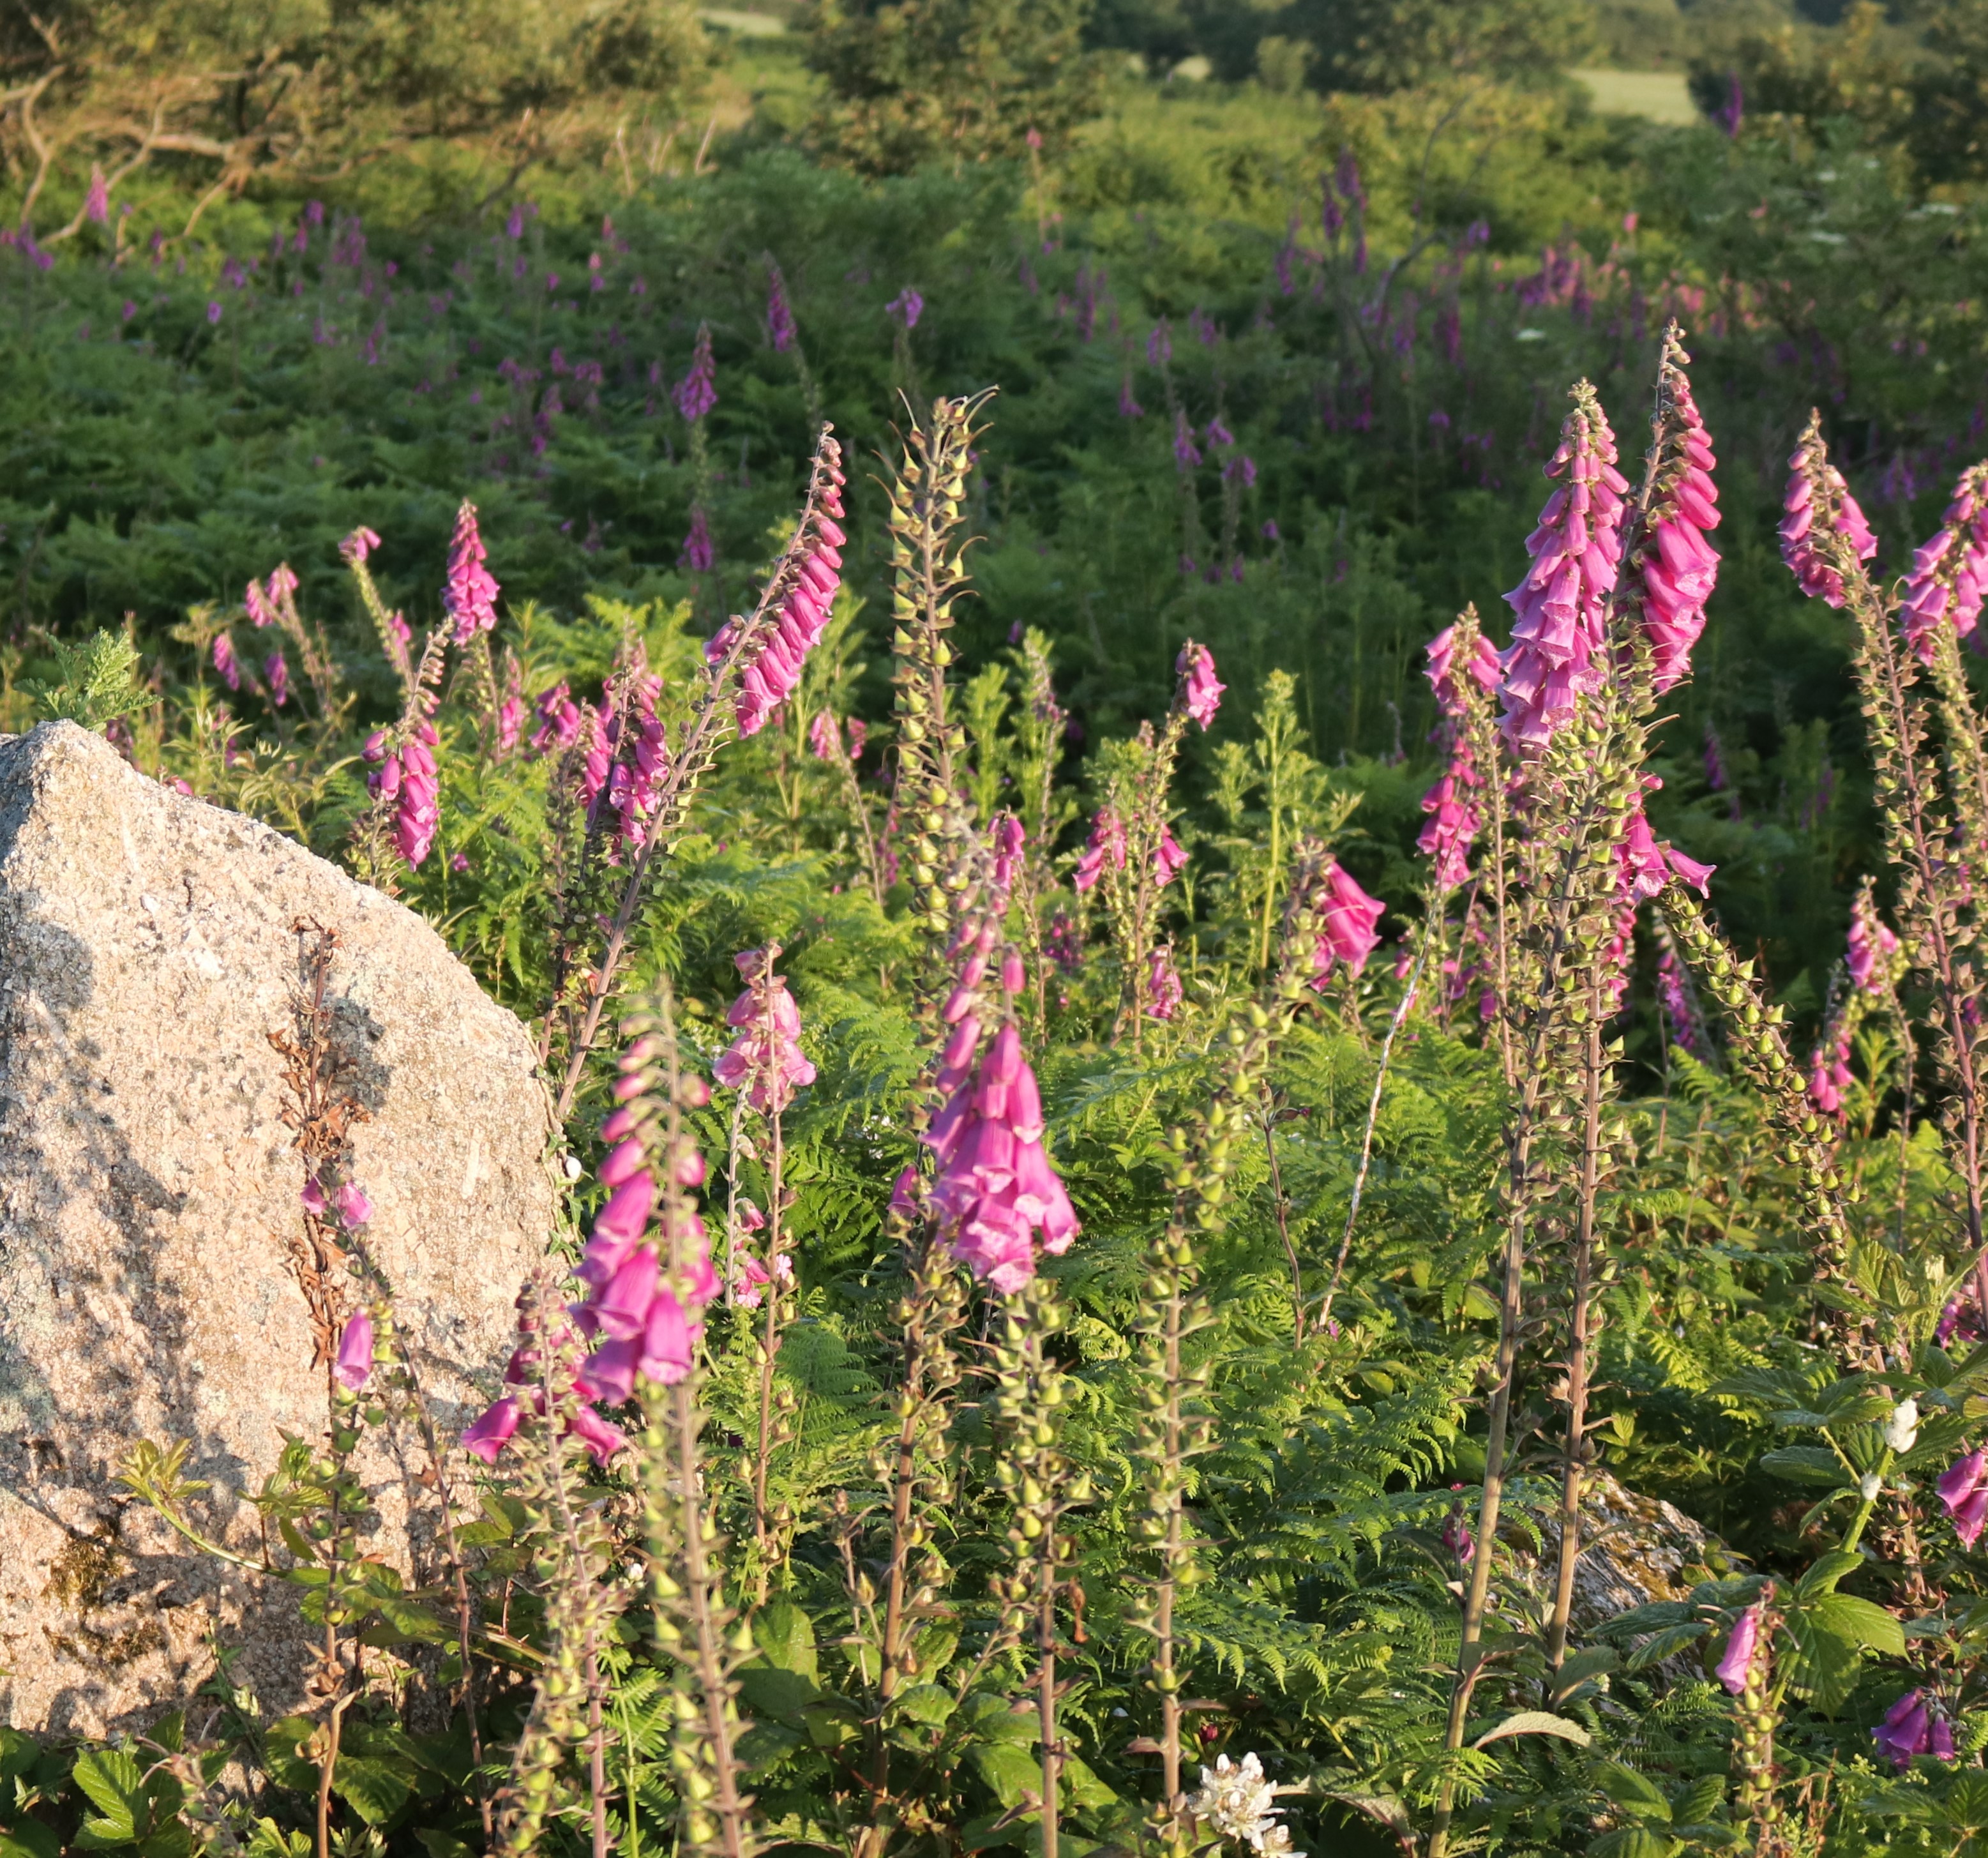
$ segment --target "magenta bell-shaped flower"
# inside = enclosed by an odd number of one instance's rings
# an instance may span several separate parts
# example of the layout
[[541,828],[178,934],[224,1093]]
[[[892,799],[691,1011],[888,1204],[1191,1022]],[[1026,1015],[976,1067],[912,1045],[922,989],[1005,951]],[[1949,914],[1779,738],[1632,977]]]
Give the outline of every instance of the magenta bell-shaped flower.
[[1226,686],[1217,680],[1214,660],[1209,649],[1190,640],[1183,645],[1176,662],[1176,675],[1181,681],[1180,700],[1187,716],[1205,730],[1213,719]]
[[1757,1602],[1741,1613],[1731,1633],[1726,1650],[1714,1673],[1731,1695],[1742,1694],[1751,1675],[1757,1654],[1764,1603]]
[[1964,1548],[1972,1549],[1988,1521],[1988,1450],[1977,1449],[1957,1461],[1936,1481],[1936,1494],[1952,1518],[1956,1535]]
[[500,587],[485,567],[486,552],[481,539],[475,506],[466,499],[460,507],[451,544],[442,598],[443,611],[451,624],[454,642],[465,645],[479,632],[487,633],[495,629],[497,620],[495,603]]
[[370,1316],[363,1309],[350,1318],[345,1326],[333,1366],[333,1378],[347,1390],[356,1393],[363,1387],[373,1369],[374,1356],[374,1332]]

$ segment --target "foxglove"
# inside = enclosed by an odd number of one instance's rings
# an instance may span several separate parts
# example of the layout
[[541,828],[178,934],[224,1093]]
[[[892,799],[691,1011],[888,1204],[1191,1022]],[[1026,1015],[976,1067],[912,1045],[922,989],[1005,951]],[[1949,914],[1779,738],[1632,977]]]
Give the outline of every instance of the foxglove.
[[1936,1480],[1936,1493],[1952,1520],[1956,1533],[1964,1548],[1972,1549],[1988,1519],[1988,1450],[1977,1449],[1959,1460]]
[[1179,702],[1187,716],[1205,730],[1213,719],[1226,686],[1217,680],[1213,657],[1209,648],[1188,640],[1183,646],[1175,663],[1176,675],[1180,682]]
[[674,388],[674,398],[679,415],[686,422],[693,424],[705,417],[715,408],[718,399],[715,388],[715,367],[708,323],[701,323],[699,327],[689,369]]
[[1758,1654],[1764,1602],[1757,1601],[1742,1612],[1729,1636],[1725,1652],[1714,1673],[1730,1694],[1739,1697],[1746,1689]]
[[333,1378],[349,1392],[357,1393],[363,1387],[373,1371],[374,1355],[374,1325],[368,1313],[360,1310],[347,1322],[333,1366]]
[[1648,526],[1631,567],[1638,594],[1642,628],[1651,650],[1652,685],[1658,693],[1669,690],[1689,673],[1690,654],[1706,624],[1706,604],[1713,588],[1719,558],[1705,537],[1719,523],[1716,489],[1711,475],[1716,460],[1682,366],[1688,360],[1673,331],[1667,331],[1662,369],[1662,383],[1677,422],[1676,452],[1659,479],[1649,512]]
[[1879,919],[1868,888],[1859,894],[1853,906],[1846,956],[1846,964],[1852,983],[1867,994],[1878,995],[1884,991],[1900,946],[1898,937]]
[[1184,999],[1183,987],[1174,964],[1171,947],[1161,945],[1151,950],[1146,989],[1146,1015],[1157,1020],[1169,1021],[1176,1017]]
[[460,507],[449,550],[446,580],[442,592],[442,610],[451,623],[454,642],[465,646],[480,632],[487,633],[495,629],[497,618],[495,603],[500,587],[485,567],[485,550],[481,539],[475,506],[466,499]]
[[1978,464],[1961,475],[1938,533],[1916,550],[1912,569],[1905,582],[1899,617],[1901,631],[1924,664],[1932,664],[1934,631],[1943,620],[1959,638],[1974,631],[1988,585],[1988,464]]
[[1869,560],[1876,553],[1876,540],[1841,473],[1830,463],[1821,433],[1819,413],[1813,413],[1790,459],[1790,472],[1780,529],[1782,557],[1807,596],[1822,598],[1831,607],[1841,608],[1847,597],[1841,574],[1821,542],[1824,536],[1838,536],[1858,561]]
[[1095,817],[1088,842],[1073,871],[1072,882],[1079,892],[1094,889],[1107,870],[1123,871],[1128,856],[1127,832],[1124,823],[1111,807],[1100,809]]
[[1516,751],[1537,753],[1572,716],[1577,699],[1598,685],[1607,608],[1619,570],[1625,480],[1617,469],[1615,441],[1592,388],[1584,381],[1574,390],[1574,405],[1563,425],[1561,442],[1547,468],[1547,476],[1560,480],[1526,546],[1533,563],[1523,581],[1505,597],[1516,615],[1511,644],[1501,657],[1503,727]]
[[1366,893],[1335,859],[1328,859],[1318,904],[1323,922],[1315,953],[1314,988],[1322,990],[1336,965],[1344,964],[1351,975],[1358,975],[1380,939],[1377,925],[1386,906]]
[[735,957],[735,964],[748,983],[728,1011],[726,1024],[736,1030],[736,1037],[713,1067],[717,1082],[728,1088],[743,1089],[750,1107],[765,1114],[783,1109],[791,1102],[796,1089],[813,1083],[817,1072],[798,1044],[802,1024],[784,979],[772,971],[778,945],[743,951]]

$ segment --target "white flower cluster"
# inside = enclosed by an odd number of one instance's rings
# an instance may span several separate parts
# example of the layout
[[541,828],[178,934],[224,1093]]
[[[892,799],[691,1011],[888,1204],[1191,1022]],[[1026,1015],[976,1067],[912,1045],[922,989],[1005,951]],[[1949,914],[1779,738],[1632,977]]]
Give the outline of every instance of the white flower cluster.
[[1305,1858],[1305,1854],[1292,1848],[1289,1829],[1276,1821],[1274,1788],[1264,1775],[1258,1755],[1251,1752],[1235,1764],[1226,1755],[1219,1756],[1215,1768],[1202,1768],[1202,1786],[1188,1801],[1189,1810],[1204,1827],[1224,1839],[1236,1841],[1263,1858]]

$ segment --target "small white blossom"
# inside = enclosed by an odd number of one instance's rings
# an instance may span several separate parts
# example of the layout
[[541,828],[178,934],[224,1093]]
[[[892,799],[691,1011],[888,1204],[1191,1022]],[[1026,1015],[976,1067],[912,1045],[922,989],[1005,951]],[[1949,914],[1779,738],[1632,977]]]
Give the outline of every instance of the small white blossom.
[[1292,1847],[1288,1829],[1276,1822],[1275,1789],[1263,1774],[1259,1756],[1251,1752],[1234,1764],[1226,1755],[1219,1756],[1215,1767],[1201,1768],[1202,1786],[1188,1801],[1189,1810],[1204,1826],[1221,1837],[1245,1844],[1260,1858],[1306,1858]]
[[1920,1415],[1915,1401],[1909,1397],[1896,1406],[1884,1428],[1885,1443],[1895,1453],[1902,1454],[1911,1450],[1916,1440]]
[[1860,1483],[1859,1488],[1861,1498],[1865,1502],[1872,1502],[1876,1500],[1882,1488],[1882,1480],[1876,1473],[1865,1474]]

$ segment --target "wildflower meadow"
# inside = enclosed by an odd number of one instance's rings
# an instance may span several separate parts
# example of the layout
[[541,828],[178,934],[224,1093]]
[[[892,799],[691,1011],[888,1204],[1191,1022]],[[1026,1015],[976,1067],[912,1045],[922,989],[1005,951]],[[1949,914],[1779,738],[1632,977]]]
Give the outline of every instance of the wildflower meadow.
[[[1988,1851],[1988,906],[1975,888],[1988,850],[1988,421],[1976,200],[1844,116],[1748,113],[1736,75],[1724,121],[1641,127],[1511,83],[1313,95],[1133,86],[966,159],[887,160],[920,119],[850,102],[840,146],[768,124],[510,151],[441,141],[373,165],[275,166],[215,195],[165,165],[45,162],[0,254],[8,726],[71,716],[178,793],[257,816],[423,915],[532,1038],[564,1197],[471,1423],[438,1433],[377,1263],[334,1070],[299,1045],[302,1243],[324,1386],[323,1427],[252,1477],[263,1548],[245,1563],[184,1440],[133,1437],[117,1477],[186,1542],[296,1600],[319,1651],[279,1708],[217,1636],[201,1682],[146,1728],[101,1741],[0,1725],[0,1857],[830,1852],[850,1856],[1743,1853],[1774,1858]],[[1693,1553],[1635,1605],[1598,1605],[1587,1571],[1650,1558],[1614,1514],[1636,1503],[1690,1520]],[[379,1444],[420,1460],[428,1525],[388,1556],[355,1464]]]

